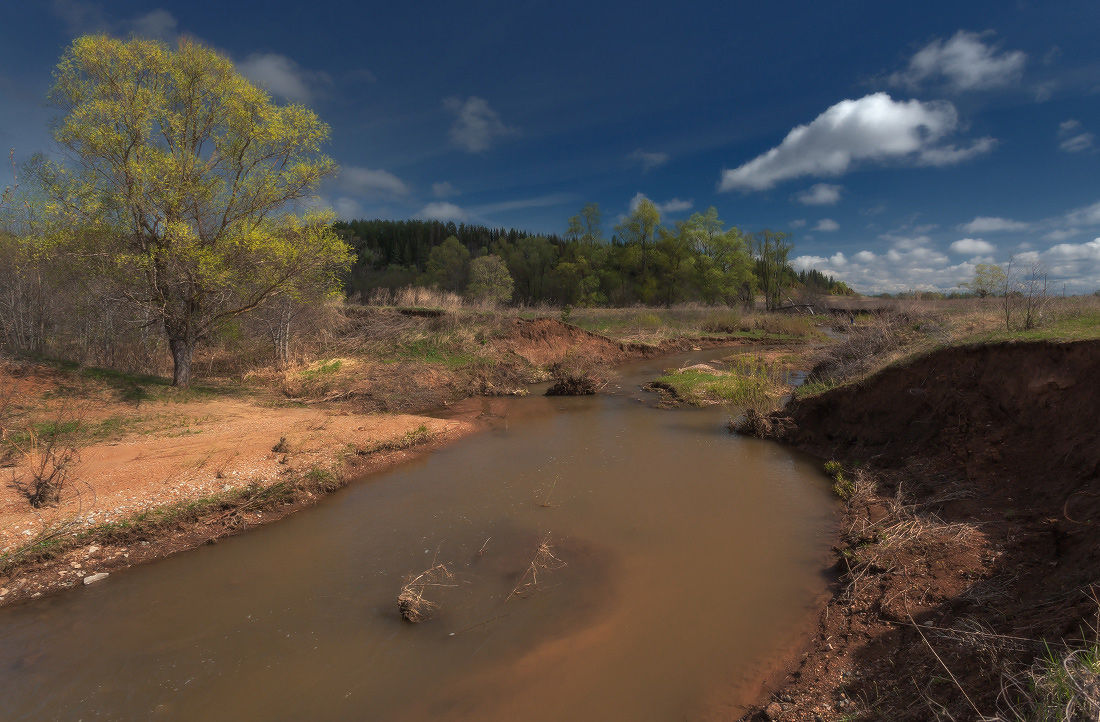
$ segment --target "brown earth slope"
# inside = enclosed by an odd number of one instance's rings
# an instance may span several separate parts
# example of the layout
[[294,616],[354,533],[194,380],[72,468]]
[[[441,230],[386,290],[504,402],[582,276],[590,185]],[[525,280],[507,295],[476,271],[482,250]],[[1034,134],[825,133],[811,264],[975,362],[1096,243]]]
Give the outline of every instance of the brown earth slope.
[[761,718],[800,720],[835,719],[976,719],[997,714],[1016,694],[1006,675],[1020,672],[1037,656],[1060,653],[1062,643],[1094,637],[1097,608],[1093,585],[1100,591],[1100,467],[1100,341],[1067,343],[1024,343],[948,348],[883,371],[864,381],[797,402],[784,411],[780,438],[822,458],[841,461],[847,478],[878,481],[877,493],[858,494],[849,501],[842,526],[836,594],[822,615],[818,634],[807,653],[755,712]]

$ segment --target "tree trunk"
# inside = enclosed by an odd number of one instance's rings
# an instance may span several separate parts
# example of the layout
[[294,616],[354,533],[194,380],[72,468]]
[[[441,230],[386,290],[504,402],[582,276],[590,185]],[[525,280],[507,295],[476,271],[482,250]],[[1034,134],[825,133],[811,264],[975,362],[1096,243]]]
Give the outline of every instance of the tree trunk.
[[173,379],[173,386],[180,389],[188,389],[190,384],[192,360],[195,342],[185,338],[171,338],[169,342],[173,357],[174,366]]

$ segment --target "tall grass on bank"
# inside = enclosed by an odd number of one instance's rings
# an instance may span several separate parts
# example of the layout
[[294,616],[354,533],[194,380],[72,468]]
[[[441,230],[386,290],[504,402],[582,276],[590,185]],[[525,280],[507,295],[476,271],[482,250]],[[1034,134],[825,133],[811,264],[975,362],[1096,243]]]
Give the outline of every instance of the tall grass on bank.
[[1100,719],[1100,643],[1094,642],[1077,648],[1056,651],[1048,645],[1042,655],[1024,672],[1006,675],[1001,695],[1002,714],[992,719],[1007,722],[1074,722]]

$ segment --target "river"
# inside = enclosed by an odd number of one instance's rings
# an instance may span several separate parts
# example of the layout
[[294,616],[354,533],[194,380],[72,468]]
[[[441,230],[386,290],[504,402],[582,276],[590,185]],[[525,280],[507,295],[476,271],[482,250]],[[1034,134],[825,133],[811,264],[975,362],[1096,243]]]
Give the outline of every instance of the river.
[[[637,387],[666,367],[723,355],[714,351],[626,366],[614,393],[581,398],[468,399],[448,413],[481,413],[490,430],[353,484],[316,505],[269,526],[149,565],[116,573],[100,584],[0,611],[0,719],[70,719],[291,720],[666,720],[722,718],[754,691],[764,665],[793,644],[825,586],[821,568],[834,528],[833,504],[819,464],[779,445],[730,435],[720,408],[657,410]],[[415,625],[401,620],[395,598],[405,580],[438,561],[454,571],[453,585],[428,590],[440,607],[431,620]],[[539,569],[538,582],[508,599],[544,539],[563,566]]]

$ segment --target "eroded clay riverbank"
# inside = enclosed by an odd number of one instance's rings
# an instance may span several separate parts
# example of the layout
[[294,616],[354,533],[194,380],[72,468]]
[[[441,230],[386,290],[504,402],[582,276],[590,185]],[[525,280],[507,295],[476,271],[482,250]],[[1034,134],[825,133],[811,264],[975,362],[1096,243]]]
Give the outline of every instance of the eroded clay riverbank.
[[1096,410],[1100,405],[1100,342],[1014,343],[944,349],[885,370],[866,380],[795,404],[774,416],[781,439],[823,458],[837,460],[852,485],[837,552],[838,581],[807,653],[792,660],[746,719],[805,720],[837,719],[896,720],[1011,718],[1008,704],[1025,714],[1036,701],[1028,670],[1035,659],[1059,659],[1073,649],[1094,644],[1100,571],[1100,539],[1094,529],[1100,514],[1100,444],[1096,443]]

